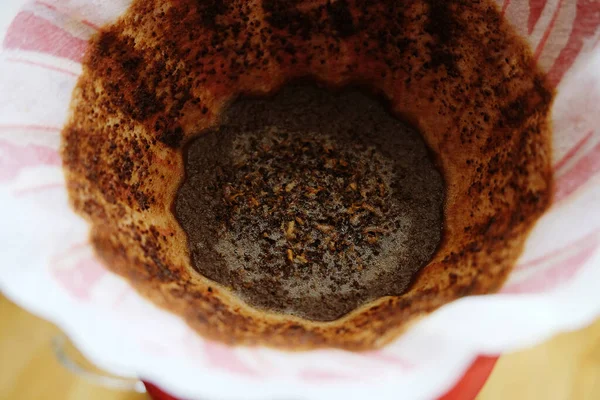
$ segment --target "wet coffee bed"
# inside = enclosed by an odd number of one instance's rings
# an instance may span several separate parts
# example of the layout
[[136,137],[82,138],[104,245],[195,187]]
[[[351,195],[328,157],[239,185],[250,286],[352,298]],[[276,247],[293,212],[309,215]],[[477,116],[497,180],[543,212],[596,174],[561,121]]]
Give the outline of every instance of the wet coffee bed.
[[389,114],[379,101],[355,89],[333,93],[310,84],[295,84],[286,87],[271,98],[242,98],[230,105],[216,128],[198,135],[187,147],[185,165],[186,177],[176,197],[174,213],[187,234],[193,267],[203,275],[229,288],[254,307],[322,321],[336,319],[368,301],[381,296],[403,294],[420,268],[429,261],[440,241],[442,221],[443,180],[430,157],[420,134]]

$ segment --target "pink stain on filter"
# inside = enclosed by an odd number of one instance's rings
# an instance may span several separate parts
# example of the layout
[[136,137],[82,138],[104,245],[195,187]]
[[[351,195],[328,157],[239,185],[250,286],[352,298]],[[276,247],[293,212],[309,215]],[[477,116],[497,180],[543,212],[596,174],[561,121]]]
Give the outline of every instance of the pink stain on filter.
[[303,380],[308,382],[321,383],[344,380],[348,381],[361,378],[354,375],[350,375],[332,372],[331,371],[321,370],[317,368],[311,368],[303,370],[299,373],[299,377]]
[[72,35],[63,29],[36,15],[30,12],[24,11],[17,15],[9,27],[2,46],[6,49],[32,51],[72,60],[81,63],[87,46],[87,42]]
[[60,156],[57,151],[49,147],[32,144],[22,146],[14,144],[5,140],[0,140],[0,182],[5,182],[16,177],[22,169],[29,167],[40,166],[61,166],[61,161]]
[[529,11],[528,26],[528,34],[532,33],[546,5],[547,0],[529,0],[529,7],[530,13]]
[[228,372],[249,377],[254,377],[259,374],[253,369],[246,365],[233,348],[211,341],[205,341],[203,344],[204,355],[207,357],[208,361],[212,367]]
[[598,142],[568,170],[557,178],[556,183],[556,189],[554,201],[558,202],[566,198],[590,180],[594,176],[600,173],[600,142]]
[[[38,5],[42,6],[51,10],[65,15],[69,15],[69,11],[67,6],[67,10],[59,9],[60,8],[56,6],[58,5],[50,4],[49,2],[39,1],[35,1],[35,4]],[[100,28],[99,26],[85,19],[77,18],[77,20],[80,20],[83,24],[88,26],[94,29],[95,30],[99,30]],[[60,0],[59,1],[54,3],[60,4],[62,3],[64,4],[65,3]]]
[[555,261],[568,252],[577,251],[577,249],[591,245],[595,246],[595,243],[598,243],[598,235],[600,232],[600,228],[597,228],[584,236],[560,248],[548,252],[538,257],[517,265],[514,270],[521,271],[538,267],[545,264],[548,264]]
[[72,266],[61,268],[56,268],[51,271],[56,280],[74,297],[79,300],[89,300],[92,289],[107,272],[98,261],[91,257],[87,257],[78,261]]
[[364,353],[366,358],[372,360],[387,364],[392,367],[399,368],[403,370],[410,370],[415,368],[414,364],[408,361],[397,356],[386,352],[381,350],[375,351]]
[[542,293],[557,288],[564,284],[568,283],[596,252],[598,248],[598,239],[590,242],[585,242],[583,246],[574,253],[560,260],[555,262],[550,266],[541,270],[525,280],[511,284],[503,288],[501,293],[515,294],[522,293]]
[[562,6],[563,0],[558,0],[557,6],[553,13],[551,20],[544,33],[535,51],[534,60],[539,60],[541,54],[544,49],[548,39],[553,29],[556,22]]
[[563,167],[570,161],[579,154],[580,151],[584,148],[587,143],[593,136],[593,131],[589,131],[585,136],[575,143],[559,161],[555,164],[553,168],[555,173],[560,172]]
[[586,40],[593,37],[598,26],[598,13],[600,13],[600,2],[596,0],[577,0],[575,20],[574,20],[567,44],[561,51],[553,66],[548,70],[548,79],[554,86],[558,86],[563,77],[573,64],[581,51]]
[[502,2],[501,13],[503,17],[506,13],[506,11],[511,2],[511,0],[504,0],[503,4]]

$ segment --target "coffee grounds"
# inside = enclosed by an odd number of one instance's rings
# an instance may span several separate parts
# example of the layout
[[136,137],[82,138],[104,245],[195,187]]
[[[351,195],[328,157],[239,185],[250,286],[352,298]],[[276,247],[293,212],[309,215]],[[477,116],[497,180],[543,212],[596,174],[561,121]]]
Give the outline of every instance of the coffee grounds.
[[368,301],[385,295],[399,295],[406,291],[414,275],[432,256],[440,240],[442,220],[443,180],[430,158],[421,136],[386,112],[379,102],[355,90],[333,93],[310,85],[293,85],[285,88],[272,98],[237,100],[226,110],[218,127],[197,137],[186,147],[186,177],[175,200],[176,217],[187,234],[193,266],[203,275],[230,288],[250,304],[260,308],[316,320],[334,320]]

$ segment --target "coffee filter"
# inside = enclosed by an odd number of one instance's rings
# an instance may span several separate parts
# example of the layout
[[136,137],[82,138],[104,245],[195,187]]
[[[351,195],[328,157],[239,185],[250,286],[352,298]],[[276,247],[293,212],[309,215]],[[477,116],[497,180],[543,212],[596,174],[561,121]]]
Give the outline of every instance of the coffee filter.
[[258,399],[273,398],[433,398],[451,387],[478,354],[497,354],[530,345],[557,333],[581,327],[600,314],[600,95],[600,3],[593,0],[498,0],[499,8],[527,41],[558,92],[553,107],[553,160],[556,187],[552,206],[534,227],[523,253],[505,285],[498,294],[467,297],[447,305],[415,324],[408,332],[381,350],[361,353],[330,350],[290,353],[265,348],[229,347],[200,338],[180,318],[159,309],[139,296],[124,280],[105,269],[95,258],[88,239],[88,225],[69,208],[59,152],[61,126],[66,122],[69,103],[89,37],[125,10],[129,1],[48,0],[25,3],[18,12],[13,3],[0,6],[3,18],[10,17],[3,7],[15,8],[5,27],[0,64],[0,289],[15,302],[60,326],[92,361],[111,372],[144,378],[179,396],[190,398]]

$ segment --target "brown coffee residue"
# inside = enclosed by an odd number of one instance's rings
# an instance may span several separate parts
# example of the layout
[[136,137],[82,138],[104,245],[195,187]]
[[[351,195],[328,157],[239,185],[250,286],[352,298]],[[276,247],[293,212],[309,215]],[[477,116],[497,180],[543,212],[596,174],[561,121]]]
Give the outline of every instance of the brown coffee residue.
[[[501,286],[521,251],[530,228],[550,204],[552,184],[549,112],[553,93],[527,47],[502,18],[494,1],[432,0],[397,1],[327,0],[135,0],[124,15],[93,38],[85,59],[83,72],[73,93],[72,114],[63,131],[63,156],[70,199],[75,209],[92,223],[92,243],[106,265],[128,279],[138,290],[158,304],[181,315],[201,334],[230,343],[259,344],[297,349],[330,346],[361,350],[383,345],[403,331],[409,322],[460,296],[493,292]],[[184,150],[195,135],[214,132],[228,106],[237,98],[275,95],[284,85],[299,78],[309,78],[332,90],[357,85],[386,99],[392,113],[416,128],[436,157],[446,185],[442,241],[428,264],[419,272],[405,293],[372,300],[334,321],[318,322],[252,307],[225,286],[207,278],[194,269],[187,236],[171,208],[185,175]]]
[[201,134],[186,150],[186,177],[176,197],[176,216],[187,234],[193,266],[203,275],[232,289],[250,304],[269,310],[292,314],[313,320],[335,320],[369,300],[388,295],[400,295],[406,290],[413,276],[431,257],[440,241],[442,218],[443,181],[427,154],[426,147],[420,135],[387,113],[378,102],[356,91],[334,94],[308,84],[283,88],[274,98],[238,100],[225,111],[217,128]]

